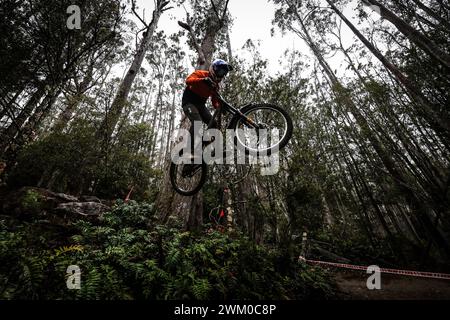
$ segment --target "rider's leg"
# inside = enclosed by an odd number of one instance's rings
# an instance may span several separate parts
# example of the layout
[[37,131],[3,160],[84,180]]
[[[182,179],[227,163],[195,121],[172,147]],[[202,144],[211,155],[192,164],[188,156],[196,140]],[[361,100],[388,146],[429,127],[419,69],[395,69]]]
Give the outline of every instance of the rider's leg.
[[[191,103],[186,103],[182,107],[186,115],[191,121],[191,125],[189,131],[191,139],[191,152],[192,158],[195,164],[195,153],[194,155],[196,137],[202,141],[199,130],[202,128],[199,124],[195,125],[196,121],[200,122],[201,121],[208,125],[212,118],[211,113],[207,109],[205,105],[199,106],[195,105]],[[182,175],[185,176],[189,174],[196,166],[192,164],[188,164],[183,167]],[[218,127],[215,120],[212,124],[213,129]]]
[[[187,103],[182,107],[185,113],[191,122],[191,126],[189,131],[191,138],[191,150],[193,154],[194,147],[195,137],[199,137],[201,141],[200,132],[195,131],[194,121],[201,121],[206,124],[209,125],[212,119],[212,115],[206,107],[205,105],[195,105],[191,103]],[[218,123],[214,120],[212,123],[211,128],[218,128]],[[202,128],[199,126],[197,126],[197,130]]]
[[[201,106],[199,106],[198,109],[200,115],[204,123],[208,125],[211,121],[213,117],[209,110],[207,109],[205,105]],[[216,121],[214,120],[211,126],[211,128],[213,128],[217,129],[218,127],[218,125]]]
[[196,128],[202,128],[198,125],[194,126],[195,121],[201,122],[202,118],[197,107],[193,104],[189,103],[182,106],[183,109],[186,115],[189,119],[191,123],[189,131],[191,140],[191,153],[193,156],[194,150],[195,137],[199,137],[200,133],[195,131]]
[[[213,117],[209,110],[204,105],[198,108],[199,112],[199,113],[202,119],[205,124],[209,125]],[[216,121],[217,120],[213,120],[210,127],[212,129],[218,129],[218,125]],[[213,141],[202,141],[202,143],[203,147],[204,147],[212,142]]]

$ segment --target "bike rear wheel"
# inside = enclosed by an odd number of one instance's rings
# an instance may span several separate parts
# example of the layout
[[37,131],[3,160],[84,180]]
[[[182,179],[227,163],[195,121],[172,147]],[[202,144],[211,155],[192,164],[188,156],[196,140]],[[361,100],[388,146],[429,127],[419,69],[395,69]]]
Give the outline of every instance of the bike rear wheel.
[[[194,165],[196,164],[179,164],[171,163],[170,170],[170,180],[173,187],[175,191],[181,195],[186,196],[192,196],[198,193],[201,189],[206,181],[207,173],[207,166],[203,161],[202,164]],[[194,166],[194,168],[185,169],[185,166]]]
[[[292,136],[293,130],[293,126],[292,119],[286,111],[277,105],[267,104],[254,104],[244,107],[241,111],[245,117],[237,116],[232,120],[231,127],[236,130],[235,145],[239,148],[244,147],[246,154],[257,155],[270,155],[285,147]],[[253,123],[248,123],[248,119]]]

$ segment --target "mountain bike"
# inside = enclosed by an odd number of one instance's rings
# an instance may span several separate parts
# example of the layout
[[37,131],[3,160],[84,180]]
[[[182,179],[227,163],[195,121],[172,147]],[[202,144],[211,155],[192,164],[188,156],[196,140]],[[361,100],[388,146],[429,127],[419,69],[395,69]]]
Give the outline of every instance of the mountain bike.
[[[293,128],[292,119],[286,111],[277,105],[263,103],[263,104],[252,103],[245,105],[239,109],[226,102],[218,92],[217,97],[220,103],[220,107],[215,110],[212,119],[207,128],[210,129],[215,120],[220,123],[218,120],[221,114],[228,114],[232,117],[226,128],[234,130],[234,144],[235,150],[243,150],[246,155],[258,156],[261,155],[269,156],[286,146],[292,136]],[[171,163],[169,175],[171,183],[175,191],[184,196],[192,196],[199,192],[206,181],[208,169],[208,164],[202,159],[201,164],[195,164]],[[278,135],[278,139],[268,142],[263,133],[271,132],[276,129]],[[202,146],[204,148],[209,144],[207,143]],[[227,157],[226,150],[223,157]],[[185,166],[189,166],[189,170],[186,170]]]

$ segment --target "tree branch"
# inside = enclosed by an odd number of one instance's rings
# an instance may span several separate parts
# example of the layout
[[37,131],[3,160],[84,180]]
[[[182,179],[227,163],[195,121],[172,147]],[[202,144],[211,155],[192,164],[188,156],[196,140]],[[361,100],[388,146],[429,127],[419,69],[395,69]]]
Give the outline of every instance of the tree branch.
[[169,1],[165,1],[161,3],[160,2],[159,9],[158,7],[159,11],[164,12],[173,8],[173,7],[164,8],[171,2]]
[[182,22],[183,21],[178,21],[178,24],[183,28],[190,32],[192,31],[192,30],[191,26],[186,23]]
[[136,1],[134,0],[132,0],[132,10],[134,14],[146,27],[147,29],[149,26],[140,16],[136,11]]
[[217,20],[218,18],[220,22],[220,16],[217,9],[215,4],[214,1],[215,0],[210,0],[210,1],[212,5],[212,7],[217,17]]
[[[198,53],[201,60],[205,61],[205,57],[203,51],[200,46],[196,38],[192,28],[188,23],[185,23],[181,21],[178,21],[178,23],[181,27],[189,32],[189,35],[197,53]],[[189,15],[187,18],[188,22],[189,20]]]
[[215,13],[221,27],[223,27],[224,23],[224,21],[226,14],[229,2],[229,0],[226,1],[222,14],[222,16],[221,17],[214,2],[214,0],[211,0],[212,7]]
[[221,20],[222,25],[223,24],[226,14],[229,2],[229,0],[227,0],[226,4],[225,5]]

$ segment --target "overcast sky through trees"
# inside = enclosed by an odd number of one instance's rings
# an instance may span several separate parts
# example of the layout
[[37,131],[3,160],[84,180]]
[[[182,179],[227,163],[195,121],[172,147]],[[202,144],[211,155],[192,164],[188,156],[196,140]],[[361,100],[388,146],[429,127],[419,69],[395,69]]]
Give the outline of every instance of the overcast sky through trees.
[[[272,21],[275,13],[275,7],[273,3],[266,0],[230,0],[229,7],[229,12],[233,18],[233,24],[231,32],[231,43],[234,54],[238,54],[241,57],[245,57],[241,49],[247,40],[251,39],[255,44],[260,43],[260,55],[269,61],[269,73],[274,74],[281,70],[279,61],[285,51],[295,49],[301,51],[303,54],[310,55],[309,49],[294,33],[288,33],[283,36],[277,28],[273,36],[271,36]],[[161,17],[157,30],[164,30],[168,35],[177,32],[181,29],[176,22],[179,20],[184,20],[186,16],[184,7],[175,7]],[[140,9],[140,14],[144,8],[147,22],[150,20],[154,5],[153,1],[143,0],[137,0],[137,4]],[[353,1],[349,3],[344,11],[348,17],[354,17],[359,1]],[[344,38],[347,45],[351,45],[352,39],[352,35],[349,29],[343,25]],[[340,57],[335,57],[334,66],[340,66]],[[377,19],[378,17],[376,13],[371,13],[372,18]],[[189,10],[188,3],[185,7]],[[327,6],[325,0],[323,6]]]

